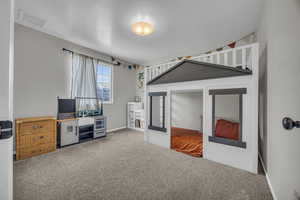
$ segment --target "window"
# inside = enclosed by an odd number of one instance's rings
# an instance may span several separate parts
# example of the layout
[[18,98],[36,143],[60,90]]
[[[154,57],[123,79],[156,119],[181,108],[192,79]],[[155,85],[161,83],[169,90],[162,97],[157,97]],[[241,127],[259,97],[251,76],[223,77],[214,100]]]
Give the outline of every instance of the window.
[[243,117],[243,94],[247,94],[247,88],[235,88],[233,89],[223,89],[209,90],[209,94],[212,95],[212,136],[209,137],[209,141],[238,147],[246,148],[246,143],[242,141]]
[[113,103],[113,66],[109,64],[102,63],[98,63],[97,67],[96,68],[96,73],[97,91],[97,96],[102,99],[103,103]]
[[163,132],[166,132],[167,130],[165,127],[165,97],[167,93],[165,92],[151,92],[153,93],[149,93],[150,101],[150,123],[148,127],[150,129]]

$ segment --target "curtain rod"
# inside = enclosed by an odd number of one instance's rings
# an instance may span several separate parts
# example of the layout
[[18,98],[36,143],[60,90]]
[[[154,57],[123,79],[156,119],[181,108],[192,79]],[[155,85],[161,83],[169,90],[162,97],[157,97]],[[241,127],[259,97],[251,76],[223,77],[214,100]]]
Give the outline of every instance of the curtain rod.
[[111,56],[109,57],[113,60],[111,62],[101,59],[87,55],[75,52],[71,50],[64,48],[61,49],[64,51],[66,51],[72,53],[72,54],[75,53],[79,55],[94,59],[96,59],[102,62],[108,63],[109,64],[118,65],[122,64],[118,61],[117,61]]

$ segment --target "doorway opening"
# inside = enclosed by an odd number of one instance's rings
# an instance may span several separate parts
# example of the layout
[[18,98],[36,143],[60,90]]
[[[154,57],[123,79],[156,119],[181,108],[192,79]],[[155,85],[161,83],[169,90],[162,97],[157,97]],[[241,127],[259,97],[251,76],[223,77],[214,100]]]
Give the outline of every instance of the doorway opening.
[[183,91],[175,91],[171,92],[171,149],[196,157],[203,157],[203,90],[185,90]]

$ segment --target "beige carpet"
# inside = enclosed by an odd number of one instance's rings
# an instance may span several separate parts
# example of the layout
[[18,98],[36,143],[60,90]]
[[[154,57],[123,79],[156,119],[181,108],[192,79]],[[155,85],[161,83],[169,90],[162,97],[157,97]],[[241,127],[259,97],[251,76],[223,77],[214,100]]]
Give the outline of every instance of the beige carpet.
[[256,175],[200,158],[193,157],[175,151],[144,143],[142,133],[134,131],[124,130],[110,135],[106,138],[64,148],[49,154],[14,163],[14,200],[88,200],[105,199],[116,200],[120,199],[129,200],[182,200],[268,200],[272,198],[264,175]]

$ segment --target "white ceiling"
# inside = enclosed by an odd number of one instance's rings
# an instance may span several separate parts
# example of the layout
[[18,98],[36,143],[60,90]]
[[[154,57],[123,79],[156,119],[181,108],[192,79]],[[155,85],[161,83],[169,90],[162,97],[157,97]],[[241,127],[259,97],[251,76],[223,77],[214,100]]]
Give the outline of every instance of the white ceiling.
[[[262,0],[16,0],[16,13],[20,8],[26,13],[46,21],[45,27],[40,28],[25,22],[16,21],[23,24],[59,37],[110,55],[117,56],[123,59],[140,64],[149,64],[179,56],[194,55],[219,47],[255,31],[258,26],[261,4]],[[155,27],[155,32],[151,35],[142,37],[133,34],[130,29],[131,24],[141,20],[146,20],[152,22]]]

